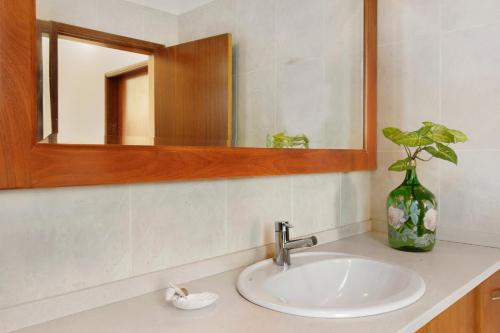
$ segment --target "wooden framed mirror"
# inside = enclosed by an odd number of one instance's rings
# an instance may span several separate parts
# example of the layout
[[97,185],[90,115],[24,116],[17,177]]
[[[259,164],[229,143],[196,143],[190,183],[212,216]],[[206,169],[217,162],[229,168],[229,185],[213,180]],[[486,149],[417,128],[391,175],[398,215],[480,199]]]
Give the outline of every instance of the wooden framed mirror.
[[[360,170],[373,170],[376,166],[376,91],[377,58],[376,54],[377,18],[377,0],[363,0],[363,47],[362,108],[363,114],[361,147],[353,149],[291,149],[190,145],[148,145],[49,143],[40,142],[40,129],[37,108],[39,57],[35,0],[19,1],[1,0],[0,5],[0,83],[0,188],[24,188],[167,181],[195,179],[211,179],[308,173],[345,172]],[[232,87],[235,76],[229,74],[227,80]],[[233,98],[231,90],[226,100],[233,106]]]

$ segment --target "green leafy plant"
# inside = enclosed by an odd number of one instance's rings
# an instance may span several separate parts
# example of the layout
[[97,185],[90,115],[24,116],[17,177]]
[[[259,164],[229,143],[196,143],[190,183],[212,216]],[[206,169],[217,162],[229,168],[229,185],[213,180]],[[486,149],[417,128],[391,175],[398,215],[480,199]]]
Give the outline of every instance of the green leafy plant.
[[281,132],[274,135],[268,135],[267,140],[267,147],[272,148],[309,148],[309,140],[306,135],[298,135],[292,136],[286,135],[286,132]]
[[[439,158],[457,164],[458,158],[454,150],[450,148],[450,144],[467,142],[468,138],[463,132],[445,127],[445,126],[431,122],[423,122],[423,126],[419,129],[411,132],[404,132],[397,128],[391,127],[383,129],[383,133],[386,138],[398,145],[403,147],[408,157],[397,161],[390,166],[388,170],[395,171],[405,171],[411,168],[416,160],[428,161],[434,158]],[[422,158],[420,154],[427,153],[427,158]]]

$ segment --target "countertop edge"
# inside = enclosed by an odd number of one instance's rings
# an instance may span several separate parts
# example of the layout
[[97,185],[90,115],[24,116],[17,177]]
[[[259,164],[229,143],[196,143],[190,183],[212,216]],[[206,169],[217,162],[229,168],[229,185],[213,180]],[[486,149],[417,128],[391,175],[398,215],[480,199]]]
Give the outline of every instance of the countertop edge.
[[450,295],[439,302],[434,306],[402,328],[398,333],[414,333],[434,319],[438,315],[451,306],[478,286],[487,279],[500,270],[500,259],[498,262],[492,265],[460,288],[456,290]]

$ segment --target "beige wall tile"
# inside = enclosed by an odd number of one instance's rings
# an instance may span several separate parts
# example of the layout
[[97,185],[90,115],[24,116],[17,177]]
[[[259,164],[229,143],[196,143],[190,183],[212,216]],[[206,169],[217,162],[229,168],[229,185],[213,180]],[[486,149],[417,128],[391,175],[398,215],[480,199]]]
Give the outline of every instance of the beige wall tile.
[[269,178],[264,178],[233,180],[228,180],[228,199],[227,203],[228,209],[228,234],[227,238],[228,244],[228,252],[234,252],[255,247],[274,242],[274,221],[290,220],[291,216],[291,181],[289,177],[271,177]]
[[333,56],[325,59],[325,86],[324,90],[325,110],[325,118],[314,118],[323,125],[323,136],[319,141],[318,147],[334,147],[338,149],[362,149],[364,136],[364,77],[363,52],[354,54],[349,51],[344,52],[340,51]]
[[189,12],[179,16],[179,42],[185,42],[229,32],[235,35],[236,31],[236,23],[237,1],[231,0],[217,0],[219,1],[214,1]]
[[371,180],[372,172],[354,172],[352,173],[345,173],[341,174],[341,204],[340,208],[341,214],[341,224],[346,225],[352,223],[365,221],[371,219],[371,208],[370,204],[371,196]]
[[133,3],[121,0],[98,0],[97,17],[97,29],[103,31],[115,34],[122,35],[134,38],[142,39],[144,34],[144,7]]
[[443,36],[443,122],[452,127],[460,129],[469,134],[470,141],[458,147],[465,149],[500,149],[500,133],[499,129],[500,119],[500,96],[498,87],[500,86],[500,45],[497,41],[500,33],[500,24],[463,31],[448,33]]
[[226,210],[225,206],[226,194],[226,183],[222,181],[208,181],[204,182],[193,182],[135,185],[131,186],[132,258],[132,275],[142,274],[220,255],[226,252]]
[[53,20],[69,24],[81,26],[95,29],[97,26],[97,12],[98,0],[75,0],[71,1],[63,0],[36,0],[36,15],[38,19],[49,20]]
[[306,61],[299,61],[281,65],[278,70],[277,106],[276,123],[276,131],[286,131],[290,135],[297,135],[304,134],[309,138],[311,147],[321,147],[323,143],[325,135],[325,130],[324,121],[329,115],[325,110],[325,90],[326,86],[324,80],[324,64],[321,59]]
[[[417,129],[422,121],[439,121],[440,90],[439,85],[440,80],[439,61],[439,39],[429,37],[419,37],[401,44],[390,44],[379,48],[378,87],[378,121],[379,135],[383,128],[391,126],[400,127],[404,130],[410,130]],[[378,151],[391,151],[398,150],[397,146],[384,138],[381,134],[378,143]]]
[[277,51],[279,62],[282,63],[319,57],[323,55],[324,51],[324,42],[325,0],[310,0],[306,1],[300,0],[277,0],[276,24],[277,42]]
[[442,0],[442,27],[443,31],[447,31],[467,28],[500,22],[500,2],[497,0]]
[[178,39],[180,43],[196,40],[202,38],[207,37],[203,23],[204,15],[204,11],[203,7],[201,7],[196,9],[182,15],[178,16]]
[[238,40],[236,41],[237,49],[238,73],[243,74],[249,72],[268,68],[274,64],[276,49],[276,35],[275,26],[276,0],[255,0],[251,1],[245,0],[238,0],[237,31]]
[[412,37],[424,35],[432,35],[437,36],[440,31],[440,0],[379,0],[378,3],[378,36],[380,44],[384,44],[405,41]]
[[61,294],[120,279],[127,278],[130,269],[129,228],[129,219],[128,212],[129,194],[127,186],[109,186],[105,187],[88,187],[57,189],[6,191],[0,193],[0,242],[2,249],[0,253],[0,308]]
[[500,164],[500,151],[461,151],[459,155],[459,166],[443,162],[441,176],[441,198],[440,202],[441,224],[447,228],[459,228],[467,230],[496,234],[500,237],[500,207],[498,199],[498,195],[500,180],[500,174],[497,169]]
[[241,75],[235,78],[237,81],[236,93],[237,99],[237,112],[235,112],[237,128],[236,135],[236,141],[239,147],[266,147],[266,136],[269,134],[275,134],[276,130],[274,125],[276,104],[276,96],[275,92],[276,84],[274,66],[271,67]]
[[340,184],[341,180],[340,174],[318,174],[316,175],[300,175],[292,177],[292,223],[294,226],[293,233],[293,237],[309,234],[334,228],[340,226]]
[[143,39],[153,42],[159,43],[168,46],[178,44],[178,20],[176,15],[164,12],[149,8],[144,8],[143,14],[144,18]]
[[324,48],[325,56],[331,56],[336,54],[340,50],[350,54],[362,54],[364,46],[364,0],[329,0],[325,2],[325,7],[324,11],[325,15],[324,40]]

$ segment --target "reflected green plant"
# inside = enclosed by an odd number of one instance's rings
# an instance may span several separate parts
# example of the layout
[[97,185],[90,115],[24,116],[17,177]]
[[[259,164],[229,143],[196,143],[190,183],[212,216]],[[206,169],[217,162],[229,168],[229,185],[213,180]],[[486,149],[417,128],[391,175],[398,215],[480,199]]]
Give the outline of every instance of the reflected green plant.
[[309,148],[309,139],[305,134],[292,136],[286,135],[285,131],[273,135],[267,134],[266,146],[269,148]]

